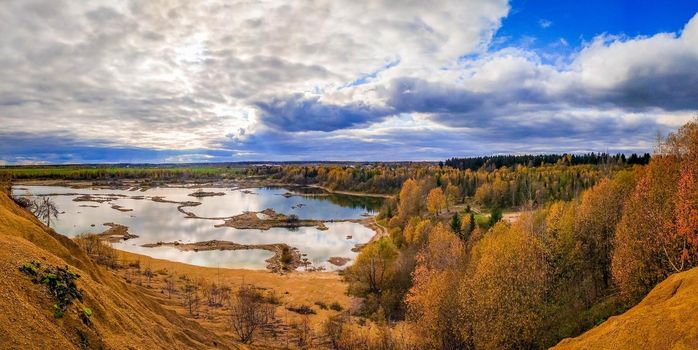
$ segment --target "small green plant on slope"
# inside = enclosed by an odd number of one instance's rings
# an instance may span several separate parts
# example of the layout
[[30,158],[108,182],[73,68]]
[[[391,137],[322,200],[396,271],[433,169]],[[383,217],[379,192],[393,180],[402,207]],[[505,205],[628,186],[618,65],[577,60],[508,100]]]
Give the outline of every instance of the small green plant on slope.
[[[45,285],[51,295],[57,302],[53,305],[55,318],[62,318],[68,307],[72,304],[74,299],[81,301],[83,296],[81,290],[79,290],[75,282],[80,278],[80,275],[71,271],[67,267],[48,266],[42,269],[41,262],[33,261],[34,262],[24,263],[19,267],[19,270],[29,276],[34,283]],[[91,309],[89,313],[91,316]]]

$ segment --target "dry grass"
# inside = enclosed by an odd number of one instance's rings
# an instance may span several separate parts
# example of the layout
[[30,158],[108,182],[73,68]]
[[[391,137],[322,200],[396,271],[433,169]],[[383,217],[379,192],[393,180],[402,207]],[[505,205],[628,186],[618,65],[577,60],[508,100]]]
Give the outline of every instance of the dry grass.
[[[235,292],[242,285],[255,285],[267,303],[275,306],[275,321],[258,336],[255,336],[253,344],[244,346],[255,349],[282,348],[299,348],[298,336],[303,335],[304,341],[313,345],[308,348],[326,348],[326,340],[322,332],[322,325],[328,318],[338,314],[336,304],[346,310],[359,301],[345,294],[346,285],[338,274],[330,272],[308,272],[280,275],[261,270],[221,269],[196,266],[147,257],[127,252],[117,251],[121,265],[127,267],[116,271],[117,274],[131,280],[131,285],[156,300],[165,307],[200,324],[204,327],[227,338],[234,339],[239,337],[230,329],[230,307],[227,299],[217,306],[211,306],[207,303],[204,291],[213,284]],[[186,284],[191,282],[199,284],[202,298],[195,315],[190,315],[183,290]],[[286,310],[299,305],[314,305],[318,300],[330,305],[335,305],[335,309],[314,307],[315,314],[303,315]],[[146,267],[156,272],[148,285],[144,273]],[[129,262],[139,261],[138,267]]]

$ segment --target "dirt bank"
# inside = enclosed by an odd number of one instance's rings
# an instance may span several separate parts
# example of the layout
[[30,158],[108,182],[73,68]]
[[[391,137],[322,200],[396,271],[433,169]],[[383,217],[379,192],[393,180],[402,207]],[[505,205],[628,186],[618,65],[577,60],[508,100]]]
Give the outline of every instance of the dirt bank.
[[637,305],[621,315],[613,316],[598,326],[575,338],[564,339],[552,349],[698,349],[698,319],[695,314],[698,309],[698,267],[690,270],[672,275],[658,285]]

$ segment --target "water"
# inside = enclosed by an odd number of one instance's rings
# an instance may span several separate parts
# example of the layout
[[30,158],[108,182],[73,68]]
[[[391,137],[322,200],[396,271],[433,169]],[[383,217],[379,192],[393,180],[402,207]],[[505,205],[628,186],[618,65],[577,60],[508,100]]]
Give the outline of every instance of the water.
[[[183,252],[171,247],[143,248],[141,244],[179,241],[185,243],[191,243],[212,240],[223,240],[243,244],[263,244],[284,243],[297,248],[312,262],[312,266],[333,270],[339,268],[327,262],[330,257],[355,258],[357,254],[350,250],[357,244],[366,243],[375,232],[353,221],[325,223],[329,230],[322,231],[312,227],[301,227],[296,229],[274,228],[267,230],[241,230],[228,227],[213,227],[224,222],[222,218],[237,215],[247,211],[261,211],[269,207],[282,214],[295,214],[304,219],[336,220],[341,219],[359,219],[374,214],[380,204],[378,199],[332,194],[302,195],[303,191],[285,188],[256,188],[244,190],[225,188],[201,188],[208,192],[224,192],[223,196],[197,198],[188,195],[200,188],[161,187],[140,191],[105,189],[76,189],[58,186],[18,186],[13,189],[13,195],[46,195],[52,198],[61,213],[51,226],[58,232],[71,237],[88,232],[98,233],[107,229],[103,223],[114,223],[127,226],[130,233],[140,237],[114,244],[115,248],[148,256],[202,266],[259,269],[264,269],[268,258],[274,254],[265,250],[255,250]],[[189,201],[202,202],[199,206],[183,208],[197,216],[217,219],[188,218],[176,209],[180,204],[156,202],[150,199],[157,196],[166,200],[180,202]],[[73,201],[76,197],[86,194],[108,199],[105,203],[87,201]],[[112,208],[114,204],[133,211],[120,211]]]

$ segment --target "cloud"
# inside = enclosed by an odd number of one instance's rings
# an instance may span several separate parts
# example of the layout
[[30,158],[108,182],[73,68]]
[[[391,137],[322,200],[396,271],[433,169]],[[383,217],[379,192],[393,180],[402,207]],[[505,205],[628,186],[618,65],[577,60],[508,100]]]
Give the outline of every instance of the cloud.
[[493,45],[492,38],[510,9],[506,0],[479,0],[407,2],[397,6],[391,1],[277,1],[193,2],[182,0],[161,0],[142,2],[103,1],[85,2],[30,0],[0,6],[0,143],[0,160],[9,163],[40,161],[57,162],[235,160],[264,159],[435,159],[456,154],[589,150],[647,150],[656,131],[666,132],[692,117],[698,105],[698,15],[691,19],[681,31],[638,37],[602,35],[578,48],[567,48],[555,57],[529,49]]
[[538,22],[539,26],[542,28],[546,29],[552,26],[553,24],[553,22],[549,20],[545,19],[540,19]]
[[[31,0],[5,4],[0,10],[0,108],[0,119],[6,131],[37,133],[74,131],[82,139],[103,139],[122,146],[170,149],[214,148],[232,134],[242,137],[264,127],[263,122],[277,120],[274,116],[258,121],[258,101],[278,100],[290,95],[303,94],[311,100],[353,82],[370,79],[387,66],[399,61],[398,74],[426,74],[442,65],[450,65],[458,56],[484,49],[508,9],[506,0],[481,0],[395,3],[386,0],[357,3],[345,1],[194,2],[182,0],[162,0],[142,2],[102,1],[81,2]],[[366,102],[363,96],[345,96],[338,100],[322,99],[329,106],[348,105],[347,110]],[[323,122],[324,115],[313,115],[319,125],[343,127],[354,123]],[[361,110],[344,114],[353,120],[368,119]]]
[[[526,126],[521,129],[554,136],[556,128],[550,126],[562,126],[573,138],[577,133],[576,125],[584,125],[594,121],[601,121],[598,129],[618,131],[653,133],[654,122],[660,116],[686,122],[690,111],[698,110],[698,70],[694,69],[698,64],[698,14],[686,26],[680,35],[661,33],[651,37],[623,38],[600,36],[579,51],[569,63],[561,65],[545,64],[534,52],[516,49],[505,49],[465,62],[457,78],[449,82],[406,78],[394,79],[383,93],[388,105],[401,113],[417,112],[430,114],[434,120],[455,127],[483,127],[489,125]],[[643,115],[644,126],[636,127],[633,115]],[[577,111],[586,111],[583,118],[574,117]],[[530,119],[536,119],[536,125],[530,125]]]
[[268,102],[260,102],[256,104],[262,112],[261,121],[266,125],[283,131],[330,131],[378,121],[391,113],[388,109],[368,105],[364,103],[357,103],[341,106],[323,103],[316,97],[305,98],[299,95],[295,95],[285,98],[275,98]]

